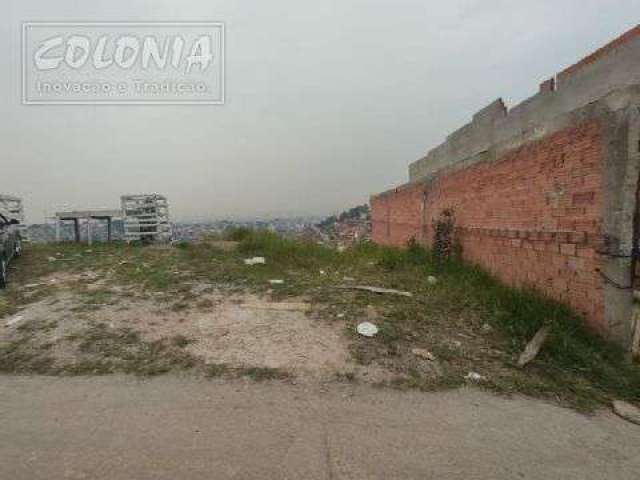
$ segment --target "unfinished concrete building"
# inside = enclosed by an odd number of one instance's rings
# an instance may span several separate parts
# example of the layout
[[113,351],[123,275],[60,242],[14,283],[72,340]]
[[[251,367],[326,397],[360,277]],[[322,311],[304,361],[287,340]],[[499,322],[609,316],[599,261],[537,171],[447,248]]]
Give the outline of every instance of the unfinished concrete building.
[[632,306],[640,228],[638,201],[640,162],[640,30],[638,26],[584,59],[541,84],[536,95],[509,109],[499,99],[475,114],[471,122],[449,136],[445,142],[409,166],[409,183],[372,197],[372,237],[377,243],[402,246],[412,237],[429,246],[433,244],[434,224],[446,212],[453,212],[456,238],[466,260],[480,265],[511,285],[533,287],[581,312],[591,328],[628,346],[632,343],[634,325]]
[[78,210],[62,212],[56,212],[55,218],[56,242],[62,241],[61,232],[61,227],[66,222],[72,222],[73,226],[73,237],[75,242],[80,242],[82,239],[81,229],[83,224],[86,231],[86,241],[90,246],[94,240],[94,222],[102,221],[106,223],[107,234],[106,241],[110,242],[112,239],[112,228],[113,220],[122,217],[122,212],[118,210],[106,209],[93,209],[91,210]]
[[0,213],[12,218],[19,220],[21,225],[24,225],[25,219],[23,202],[20,198],[13,196],[0,194]]
[[9,218],[16,219],[20,222],[19,228],[24,240],[28,240],[27,229],[25,219],[24,207],[22,199],[16,196],[0,194],[0,212]]
[[148,241],[167,242],[171,240],[172,236],[172,229],[169,217],[169,207],[167,197],[157,194],[141,194],[139,195],[126,195],[121,197],[122,209],[124,216],[124,230],[125,240],[129,242],[134,241]]

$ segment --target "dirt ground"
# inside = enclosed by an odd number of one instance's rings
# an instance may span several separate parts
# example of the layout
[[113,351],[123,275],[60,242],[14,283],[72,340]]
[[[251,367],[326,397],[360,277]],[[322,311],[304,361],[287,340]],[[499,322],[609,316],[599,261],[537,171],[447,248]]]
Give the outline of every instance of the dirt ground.
[[[12,266],[9,288],[0,293],[0,372],[4,374],[40,374],[62,376],[86,376],[124,374],[146,377],[171,373],[196,377],[235,379],[243,377],[259,380],[279,379],[298,384],[361,383],[396,389],[435,391],[472,385],[506,395],[522,393],[589,411],[619,399],[637,403],[640,398],[640,369],[625,361],[621,351],[584,331],[580,319],[564,308],[531,292],[509,289],[472,266],[437,261],[424,249],[397,250],[364,244],[340,251],[324,246],[281,238],[268,232],[249,232],[240,242],[208,241],[159,246],[97,244],[90,247],[78,244],[30,245]],[[517,358],[543,322],[551,322],[554,329],[537,358],[525,368],[517,367]],[[372,339],[356,334],[356,327],[363,321],[374,323],[379,331]],[[257,265],[246,261],[254,257],[266,258]],[[377,292],[360,290],[357,286],[378,287]]]
[[[27,305],[17,313],[5,320],[0,332],[0,342],[11,342],[26,330],[33,333],[31,341],[45,350],[59,368],[82,361],[82,351],[75,347],[74,339],[83,337],[85,331],[95,325],[103,325],[114,331],[133,330],[145,341],[153,342],[176,338],[184,338],[184,350],[206,365],[224,365],[232,369],[237,368],[277,369],[303,380],[329,380],[346,375],[376,383],[393,378],[392,374],[376,364],[362,366],[352,360],[343,325],[325,319],[313,309],[312,304],[302,298],[276,301],[255,294],[222,292],[207,284],[195,284],[191,292],[197,296],[197,302],[175,304],[161,292],[154,295],[135,295],[134,290],[108,284],[90,271],[75,275],[55,273],[30,286],[33,290],[49,284],[57,288],[44,299]],[[98,292],[102,302],[86,295]],[[83,284],[83,291],[78,292],[78,283]]]

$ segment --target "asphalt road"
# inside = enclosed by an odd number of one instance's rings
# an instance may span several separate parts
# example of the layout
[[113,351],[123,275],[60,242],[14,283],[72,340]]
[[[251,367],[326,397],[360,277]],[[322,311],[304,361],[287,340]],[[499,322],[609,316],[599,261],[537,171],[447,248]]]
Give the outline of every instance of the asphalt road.
[[521,398],[505,399],[471,389],[437,394],[408,393],[357,386],[332,385],[323,389],[317,386],[214,381],[169,377],[143,381],[123,377],[77,378],[0,377],[0,479],[92,479],[154,480],[229,479],[545,479],[640,479],[640,428],[605,412],[589,417],[539,401]]

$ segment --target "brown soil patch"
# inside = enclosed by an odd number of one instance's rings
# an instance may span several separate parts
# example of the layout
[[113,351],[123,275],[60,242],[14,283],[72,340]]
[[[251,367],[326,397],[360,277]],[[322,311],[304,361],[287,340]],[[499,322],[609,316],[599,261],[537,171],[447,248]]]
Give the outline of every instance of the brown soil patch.
[[189,342],[184,349],[206,364],[224,364],[232,368],[254,367],[280,369],[301,377],[325,379],[348,376],[375,382],[389,380],[389,372],[375,364],[365,366],[358,365],[350,358],[348,337],[344,334],[344,324],[325,321],[314,313],[311,304],[299,299],[276,302],[250,294],[227,294],[216,291],[200,295],[185,307],[176,309],[170,298],[159,296],[145,297],[133,294],[122,295],[122,289],[104,287],[102,280],[96,279],[94,284],[85,285],[87,293],[98,289],[112,292],[114,298],[103,304],[90,305],[83,310],[83,296],[71,287],[80,280],[88,280],[87,276],[71,276],[63,277],[47,278],[47,283],[55,283],[59,288],[54,295],[44,300],[28,305],[11,318],[21,317],[19,321],[9,326],[6,319],[0,329],[0,342],[11,341],[27,328],[33,333],[31,337],[32,349],[49,344],[48,355],[53,356],[59,366],[74,360],[82,360],[82,354],[76,350],[74,345],[89,327],[104,323],[110,329],[130,329],[149,341],[185,337]]

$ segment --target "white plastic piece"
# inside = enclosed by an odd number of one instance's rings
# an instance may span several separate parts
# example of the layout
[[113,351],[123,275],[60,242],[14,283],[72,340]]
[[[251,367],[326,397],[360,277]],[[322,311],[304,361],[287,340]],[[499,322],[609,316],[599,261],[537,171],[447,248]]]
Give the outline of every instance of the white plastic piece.
[[249,259],[245,259],[244,262],[247,265],[267,264],[266,263],[266,259],[263,257],[254,257]]
[[361,322],[357,327],[357,332],[361,335],[367,337],[374,337],[379,331],[378,327],[374,324],[369,322]]
[[469,372],[465,377],[465,379],[469,381],[480,382],[486,380],[486,378],[478,373],[474,372]]

